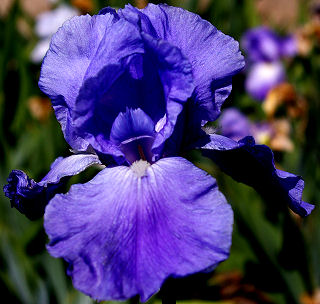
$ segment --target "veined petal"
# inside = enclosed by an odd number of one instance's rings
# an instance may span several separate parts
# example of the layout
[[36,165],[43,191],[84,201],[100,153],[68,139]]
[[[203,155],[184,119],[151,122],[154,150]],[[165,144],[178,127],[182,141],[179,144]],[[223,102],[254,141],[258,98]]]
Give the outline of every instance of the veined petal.
[[[143,302],[158,290],[166,278],[170,276],[178,277],[205,270],[216,265],[228,257],[230,247],[233,218],[231,207],[227,203],[224,197],[218,190],[217,184],[213,178],[183,158],[165,158],[151,165],[140,164],[139,173],[136,162],[132,167],[119,166],[105,169],[89,182],[72,186],[68,194],[55,196],[46,208],[44,226],[50,240],[47,248],[54,257],[63,257],[69,264],[69,273],[72,277],[74,286],[83,292],[98,300],[124,300],[138,294]],[[145,170],[143,175],[141,170]]]
[[125,113],[120,113],[115,120],[112,126],[110,137],[110,140],[118,146],[123,153],[128,163],[131,164],[136,161],[142,158],[151,162],[153,159],[153,155],[151,151],[151,148],[154,141],[155,131],[155,126],[153,120],[144,112],[140,108],[133,110],[128,108]]
[[119,17],[116,10],[114,8],[110,7],[106,7],[102,9],[101,9],[98,14],[100,15],[111,14],[115,17],[116,20],[119,20]]
[[114,144],[110,140],[110,133],[113,122],[120,112],[124,112],[126,107],[133,108],[137,107],[138,94],[139,88],[136,80],[130,76],[136,71],[130,71],[134,66],[144,52],[142,39],[138,30],[131,24],[123,20],[119,20],[107,29],[94,56],[89,65],[84,78],[82,86],[74,106],[70,111],[72,122],[78,133],[82,135],[92,146],[97,152],[113,155],[119,163],[123,163],[123,157]]
[[67,106],[73,107],[77,97],[87,70],[98,48],[100,43],[104,36],[107,29],[115,23],[114,17],[110,14],[91,16],[88,15],[75,17],[64,23],[63,25],[52,38],[50,48],[44,60],[41,71],[39,85],[43,92],[47,94],[53,101],[62,96]]
[[125,113],[120,113],[115,120],[112,126],[110,137],[111,140],[118,145],[119,145],[123,142],[133,138],[137,138],[141,136],[148,136],[153,137],[155,132],[155,126],[151,118],[146,114],[139,108],[134,110],[128,108]]
[[127,108],[135,109],[140,108],[152,119],[155,125],[166,115],[167,119],[162,129],[157,133],[154,150],[160,155],[164,141],[172,134],[177,117],[182,109],[183,105],[192,94],[194,88],[193,83],[191,64],[181,53],[179,49],[160,39],[155,39],[149,35],[140,33],[139,29],[125,19],[121,19],[108,28],[91,63],[88,68],[85,76],[83,85],[77,98],[76,105],[70,112],[73,124],[88,142],[98,151],[105,154],[112,154],[113,147],[110,141],[110,132],[115,119],[121,112],[125,112]]
[[39,186],[46,186],[49,184],[58,183],[63,177],[76,175],[83,171],[88,167],[94,164],[101,164],[101,163],[97,155],[89,154],[77,154],[64,158],[57,158],[51,166],[51,168],[47,175],[39,182]]
[[211,24],[207,21],[202,19],[197,15],[181,8],[173,7],[166,5],[158,5],[150,4],[140,11],[129,5],[124,9],[119,11],[120,16],[136,24],[140,24],[141,30],[153,36],[157,35],[158,37],[167,41],[180,49],[182,53],[190,62],[192,66],[195,88],[193,100],[198,106],[200,120],[215,120],[219,114],[221,105],[231,92],[231,78],[244,67],[244,60],[239,50],[239,44],[235,40],[219,31]]
[[203,154],[213,160],[225,173],[229,175],[237,181],[241,182],[253,187],[265,198],[269,201],[280,206],[286,202],[290,209],[301,216],[308,216],[314,208],[314,205],[302,201],[302,194],[304,187],[304,182],[302,178],[293,174],[279,170],[275,168],[274,159],[272,151],[267,145],[256,145],[253,137],[247,137],[237,142],[229,138],[219,135],[210,135],[210,142],[202,147]]
[[48,174],[38,183],[31,179],[21,170],[13,170],[8,177],[8,184],[4,186],[5,195],[11,200],[11,206],[17,208],[21,213],[26,215],[29,219],[34,220],[43,216],[45,207],[50,199],[57,193],[59,192],[59,188],[62,186],[61,181],[62,177],[72,176],[77,174],[94,164],[100,164],[98,157],[94,155],[78,154],[80,155],[75,155],[65,158],[59,157],[54,161]]
[[76,99],[79,93],[85,75],[89,65],[107,29],[116,21],[110,13],[105,15],[89,16],[90,15],[75,17],[64,23],[63,25],[53,37],[51,41],[50,47],[43,61],[39,82],[39,86],[42,91],[49,96],[52,102],[66,139],[73,149],[84,150],[88,145],[82,137],[77,134],[70,118],[69,108],[74,107]]
[[142,36],[146,44],[146,47],[152,52],[159,63],[159,67],[158,71],[163,85],[166,104],[166,110],[165,115],[160,118],[157,123],[161,122],[158,126],[163,125],[157,132],[154,144],[152,150],[158,160],[161,155],[165,141],[173,134],[176,125],[178,117],[187,101],[192,95],[194,90],[193,73],[191,65],[188,59],[185,58],[179,48],[173,46],[165,40],[152,38],[150,35],[143,33]]

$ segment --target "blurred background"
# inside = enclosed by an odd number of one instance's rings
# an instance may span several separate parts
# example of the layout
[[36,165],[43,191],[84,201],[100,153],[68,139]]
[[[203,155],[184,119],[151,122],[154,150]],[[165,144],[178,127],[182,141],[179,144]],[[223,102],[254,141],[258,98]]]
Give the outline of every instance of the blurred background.
[[[238,40],[247,62],[245,70],[234,78],[232,95],[225,101],[223,114],[218,121],[211,125],[218,133],[237,139],[247,135],[253,135],[258,143],[269,145],[275,152],[276,167],[304,177],[305,183],[304,200],[317,205],[320,199],[320,1],[299,0],[171,0],[168,4],[185,8],[198,14],[209,21],[220,30]],[[164,294],[175,297],[179,303],[241,303],[245,304],[264,303],[320,304],[320,213],[318,205],[308,218],[301,218],[290,212],[280,212],[269,202],[264,201],[254,190],[233,180],[219,171],[211,161],[193,150],[187,157],[216,178],[220,188],[232,205],[235,215],[233,242],[230,258],[219,266],[214,272],[194,275],[183,279],[169,279],[160,293],[150,299],[148,303],[159,303]],[[0,184],[2,188],[11,169],[21,169],[37,181],[43,177],[56,157],[69,155],[69,148],[63,138],[61,130],[52,110],[49,99],[41,93],[37,85],[42,60],[49,46],[50,38],[64,21],[75,15],[96,13],[104,6],[123,7],[128,1],[76,0],[0,0]],[[9,200],[0,190],[0,294],[8,303],[39,304],[53,303],[64,304],[89,304],[95,302],[73,288],[69,277],[65,274],[66,266],[64,261],[50,257],[45,248],[47,240],[41,220],[31,222],[15,209],[11,209]],[[72,179],[72,183],[85,181],[93,174],[90,170]],[[148,2],[143,0],[128,2],[142,9]],[[138,299],[132,299],[127,303],[136,303]]]

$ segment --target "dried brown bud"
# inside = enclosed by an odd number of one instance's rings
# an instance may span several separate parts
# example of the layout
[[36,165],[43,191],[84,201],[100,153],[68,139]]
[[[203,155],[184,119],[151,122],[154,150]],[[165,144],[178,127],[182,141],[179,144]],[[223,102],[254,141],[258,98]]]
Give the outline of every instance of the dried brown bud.
[[31,114],[34,118],[42,122],[46,121],[49,117],[49,116],[52,111],[51,103],[49,99],[44,97],[34,96],[29,98],[28,102],[28,106]]
[[135,6],[140,9],[141,9],[147,6],[148,2],[147,0],[135,0]]
[[295,103],[296,98],[297,100],[297,95],[294,88],[291,84],[287,83],[283,83],[279,85],[270,90],[262,106],[264,110],[268,117],[273,117],[275,114],[279,106],[285,103]]
[[71,2],[72,6],[76,7],[78,9],[84,14],[88,13],[92,13],[94,10],[94,4],[92,0],[72,0]]

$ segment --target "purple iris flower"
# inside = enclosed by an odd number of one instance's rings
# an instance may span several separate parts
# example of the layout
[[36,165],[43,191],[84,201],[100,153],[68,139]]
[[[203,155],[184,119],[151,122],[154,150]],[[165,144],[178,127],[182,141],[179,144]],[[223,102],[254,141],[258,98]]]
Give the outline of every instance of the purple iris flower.
[[[49,238],[48,250],[52,256],[64,258],[69,264],[68,272],[76,288],[98,300],[123,300],[138,294],[143,302],[160,289],[164,280],[170,276],[179,277],[201,271],[209,271],[229,256],[233,218],[232,211],[213,178],[180,156],[185,149],[201,148],[221,165],[217,156],[225,157],[234,152],[232,177],[249,184],[253,178],[258,185],[259,178],[276,188],[273,194],[281,197],[298,213],[304,216],[311,212],[313,206],[301,201],[303,187],[301,178],[287,173],[274,173],[273,161],[268,149],[256,154],[256,147],[250,138],[239,143],[225,137],[207,134],[201,129],[207,121],[213,121],[219,116],[221,106],[230,93],[232,76],[243,68],[244,62],[238,43],[198,16],[185,10],[164,5],[149,5],[141,11],[129,5],[117,12],[107,7],[99,15],[75,17],[65,23],[53,37],[49,50],[43,62],[39,84],[41,90],[49,96],[66,140],[76,154],[54,162],[47,176],[38,184],[19,170],[12,171],[4,190],[14,206],[29,217],[32,212],[44,213],[44,226]],[[92,180],[84,184],[73,185],[67,194],[59,194],[59,186],[66,177],[79,173],[94,164],[106,166]],[[259,171],[251,171],[252,176],[247,177],[247,171],[237,164],[244,148],[247,152],[246,166],[263,159],[265,169],[261,176]]]
[[297,44],[295,39],[293,36],[279,37],[275,32],[270,29],[266,27],[257,27],[247,31],[244,35],[242,39],[242,45],[248,56],[248,59],[253,62],[272,62],[277,61],[285,57],[291,57],[295,55],[297,51]]
[[281,83],[285,81],[286,77],[284,68],[281,62],[262,62],[254,63],[248,70],[247,77],[245,81],[245,87],[247,92],[254,98],[262,101],[267,95],[270,90]]
[[245,86],[248,93],[254,98],[261,101],[265,98],[267,94],[271,89],[284,81],[286,77],[283,65],[280,60],[283,58],[293,57],[297,52],[297,44],[295,38],[292,36],[281,37],[267,27],[257,27],[246,32],[242,39],[242,45],[248,56],[249,62],[249,66]]
[[219,118],[218,125],[218,130],[220,134],[232,139],[238,141],[242,139],[247,136],[253,136],[257,142],[261,143],[261,142],[265,143],[267,139],[271,139],[275,132],[271,124],[267,122],[252,122],[243,114],[236,108],[226,108],[223,112]]
[[227,137],[237,141],[247,136],[252,136],[252,127],[250,122],[246,116],[241,113],[238,109],[234,108],[225,109],[219,119],[219,126],[218,124],[219,133]]
[[283,37],[280,41],[280,47],[279,45],[280,53],[282,58],[288,58],[296,56],[298,52],[298,44],[297,39],[292,35],[288,35],[290,36]]

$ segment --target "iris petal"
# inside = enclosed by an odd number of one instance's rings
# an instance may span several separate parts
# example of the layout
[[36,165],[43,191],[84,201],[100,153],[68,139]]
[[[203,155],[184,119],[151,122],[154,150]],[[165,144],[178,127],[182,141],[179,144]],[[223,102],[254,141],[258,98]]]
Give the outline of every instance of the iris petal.
[[[127,107],[132,109],[141,108],[156,123],[165,116],[167,117],[163,127],[158,133],[154,143],[154,152],[160,157],[164,141],[172,134],[176,119],[182,109],[182,105],[191,96],[194,89],[191,66],[189,62],[181,53],[179,49],[160,39],[155,39],[149,35],[141,33],[137,27],[124,19],[115,18],[113,13],[94,17],[84,17],[74,18],[63,26],[53,38],[49,52],[44,62],[39,83],[42,90],[51,97],[57,117],[61,124],[66,138],[70,145],[77,150],[85,150],[89,144],[99,153],[113,155],[119,164],[123,162],[123,156],[110,140],[110,133],[112,125],[118,114],[125,111]],[[72,44],[72,48],[66,52],[64,43]],[[81,36],[88,36],[96,43],[90,42]],[[69,81],[71,74],[77,75]],[[105,26],[101,32],[101,24]]]
[[100,164],[98,157],[94,155],[78,154],[80,155],[75,155],[64,158],[61,157],[57,158],[51,166],[51,169],[45,177],[38,183],[31,179],[21,170],[13,170],[8,177],[8,184],[4,186],[5,195],[10,199],[12,207],[17,208],[21,213],[26,215],[29,218],[33,220],[37,219],[43,216],[45,207],[49,201],[55,194],[59,192],[59,188],[62,186],[61,179],[68,176],[72,176],[77,174],[94,164]]
[[244,60],[239,50],[239,44],[235,40],[219,31],[210,23],[202,19],[197,15],[180,8],[173,7],[166,5],[158,5],[150,4],[140,11],[129,5],[124,9],[119,11],[120,16],[125,18],[135,24],[140,25],[142,31],[154,36],[156,35],[179,48],[184,56],[191,62],[193,71],[195,89],[193,97],[194,102],[198,105],[198,114],[202,120],[215,120],[218,116],[220,112],[220,107],[231,92],[231,78],[244,67]]
[[279,208],[283,207],[285,202],[290,209],[301,216],[306,216],[310,214],[314,207],[314,205],[302,201],[302,194],[304,187],[304,182],[301,177],[275,168],[273,154],[270,148],[264,145],[256,145],[253,137],[246,137],[238,142],[226,137],[219,135],[210,135],[210,142],[202,147],[203,154],[211,159],[226,173],[239,182],[241,182],[253,187],[265,198]]
[[133,138],[137,138],[141,136],[154,136],[155,126],[151,118],[140,109],[127,109],[125,113],[120,113],[115,120],[112,126],[110,138],[113,142],[119,145],[123,142]]
[[124,113],[120,113],[115,120],[112,126],[110,137],[111,141],[115,143],[121,150],[124,154],[127,160],[130,164],[142,158],[151,162],[153,157],[151,150],[152,145],[154,141],[155,131],[155,127],[153,122],[151,118],[139,108],[134,110],[129,109]]
[[51,98],[56,114],[57,118],[61,125],[66,139],[72,148],[78,150],[85,150],[88,144],[74,129],[68,108],[74,107],[76,99],[79,93],[87,69],[106,31],[115,21],[114,17],[110,14],[105,15],[95,16],[92,17],[88,15],[73,18],[65,23],[53,37],[48,51],[43,61],[39,83],[40,89]]
[[165,279],[170,276],[182,276],[207,269],[217,264],[228,257],[230,247],[233,217],[231,208],[226,202],[224,197],[218,190],[215,180],[203,171],[197,168],[183,158],[168,158],[160,160],[151,166],[145,166],[146,174],[137,174],[132,168],[121,166],[103,169],[91,182],[72,186],[68,194],[55,196],[46,209],[44,225],[50,240],[48,250],[54,257],[62,257],[69,262],[69,273],[72,277],[75,287],[97,300],[123,300],[138,294],[143,302],[158,290]]
[[158,160],[161,155],[165,141],[171,136],[174,131],[178,117],[180,114],[188,99],[191,97],[194,90],[193,73],[189,60],[184,57],[180,49],[174,47],[166,41],[161,39],[153,39],[150,35],[142,33],[142,36],[148,48],[153,50],[159,63],[159,67],[158,71],[160,76],[161,82],[163,86],[166,103],[166,111],[163,116],[159,117],[156,122],[158,126],[162,125],[157,134],[153,146],[153,153],[156,154]]
[[[95,139],[99,134],[104,142],[108,142],[112,125],[119,113],[125,112],[126,108],[141,108],[152,119],[155,125],[165,114],[167,118],[163,127],[156,136],[153,151],[160,156],[164,142],[172,133],[177,117],[182,110],[183,105],[191,95],[194,89],[192,75],[191,65],[182,55],[179,49],[162,40],[156,40],[147,35],[141,35],[144,50],[139,50],[137,45],[134,52],[140,53],[120,64],[108,65],[104,67],[97,77],[89,78],[85,84],[79,98],[79,106],[83,104],[86,110],[85,114],[77,109],[77,118],[76,122],[84,131],[93,135],[94,140],[88,140],[95,148],[104,153],[110,153],[110,148],[98,147]],[[129,33],[128,28],[136,30],[131,24],[122,29],[131,41],[135,35],[141,36],[139,32]],[[104,62],[109,60],[97,60],[97,64]],[[112,31],[119,36],[119,31]],[[124,45],[129,43],[124,40]]]

